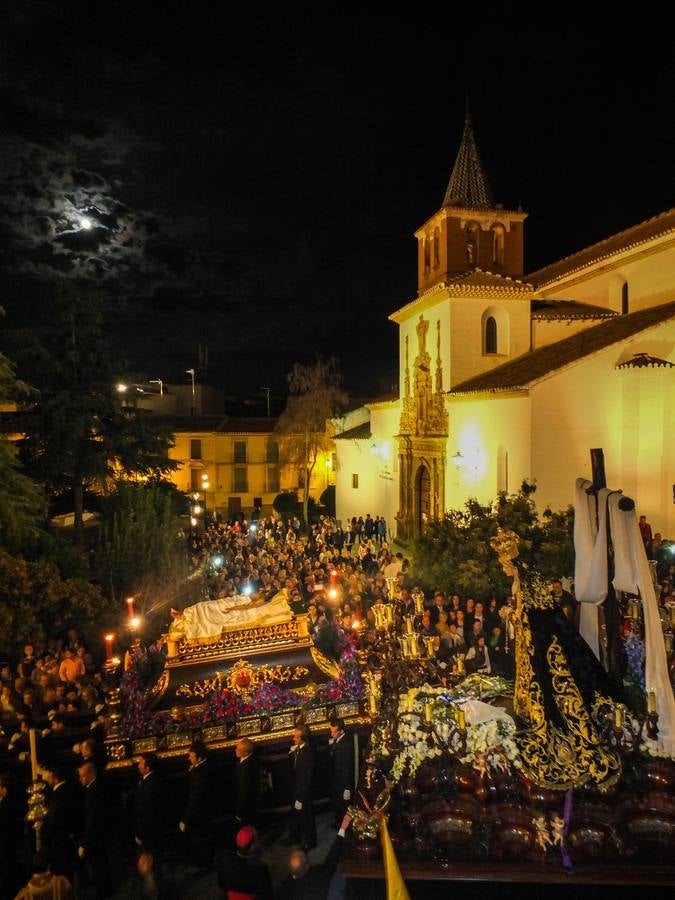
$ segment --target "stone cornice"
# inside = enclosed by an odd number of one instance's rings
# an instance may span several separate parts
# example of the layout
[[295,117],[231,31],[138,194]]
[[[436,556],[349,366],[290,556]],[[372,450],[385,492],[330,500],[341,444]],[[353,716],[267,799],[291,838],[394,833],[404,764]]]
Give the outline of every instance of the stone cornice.
[[398,323],[404,321],[413,313],[423,312],[441,300],[454,298],[459,299],[473,298],[478,299],[491,299],[498,298],[505,301],[531,301],[535,296],[533,285],[505,276],[500,276],[478,270],[462,279],[440,282],[421,292],[417,298],[390,314],[389,320]]

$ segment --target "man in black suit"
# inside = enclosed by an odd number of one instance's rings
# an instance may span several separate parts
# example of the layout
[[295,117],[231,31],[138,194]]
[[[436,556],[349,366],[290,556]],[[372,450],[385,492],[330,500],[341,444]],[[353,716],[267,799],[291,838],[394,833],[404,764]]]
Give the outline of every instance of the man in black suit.
[[67,782],[63,767],[54,761],[42,765],[43,778],[50,788],[46,803],[47,813],[42,825],[41,834],[43,845],[50,862],[50,871],[56,874],[65,875],[73,883],[76,857],[75,832],[77,817],[77,805],[73,786]]
[[351,801],[354,788],[355,768],[353,743],[346,736],[344,719],[335,717],[330,723],[329,751],[331,760],[332,775],[331,786],[331,800],[334,813],[336,827],[338,827],[343,819],[348,805]]
[[19,788],[8,775],[2,774],[0,778],[0,896],[13,897],[23,881],[25,875],[19,862],[19,853],[23,832],[23,816],[25,811],[22,800],[25,793],[23,786]]
[[292,815],[288,839],[283,842],[287,845],[301,843],[303,851],[307,851],[314,848],[317,842],[316,829],[312,800],[312,789],[314,773],[314,750],[311,743],[311,732],[306,724],[295,727],[293,738],[293,743],[289,752],[293,768],[291,797]]
[[[323,900],[330,895],[331,883],[337,876],[336,871],[342,852],[346,830],[352,818],[346,815],[340,826],[338,833],[323,863],[311,866],[305,852],[301,850],[294,850],[290,855],[288,863],[288,875],[279,884],[276,895],[276,900]],[[338,890],[335,896],[344,896],[344,885],[342,891]]]
[[163,827],[162,803],[163,799],[161,777],[157,769],[158,760],[154,753],[142,753],[138,759],[137,764],[140,779],[135,789],[133,800],[133,831],[134,841],[140,853],[148,853],[156,856],[160,850]]
[[137,761],[137,766],[140,778],[133,795],[132,826],[134,841],[138,854],[137,869],[143,881],[144,889],[149,896],[154,896],[161,891],[161,864],[163,829],[163,792],[157,757],[154,753],[147,752],[140,755]]
[[253,827],[248,825],[239,829],[235,838],[236,850],[228,848],[220,852],[215,859],[218,883],[226,897],[236,894],[244,896],[250,895],[259,900],[272,900],[273,892],[269,868],[257,855],[257,833]]
[[236,745],[235,751],[237,759],[235,789],[236,787],[236,806],[235,813],[236,823],[239,828],[245,825],[255,825],[256,819],[259,794],[259,766],[253,741],[247,738],[241,738]]
[[202,741],[194,740],[187,753],[189,762],[187,800],[179,826],[180,831],[185,834],[188,840],[190,862],[199,869],[208,870],[211,865],[213,848],[211,843],[210,830],[212,819],[213,797],[215,787],[205,745]]
[[84,791],[82,826],[78,841],[78,856],[84,863],[86,874],[94,885],[97,897],[102,898],[111,896],[110,870],[107,852],[107,824],[110,811],[105,786],[94,763],[86,762],[78,767],[78,776]]

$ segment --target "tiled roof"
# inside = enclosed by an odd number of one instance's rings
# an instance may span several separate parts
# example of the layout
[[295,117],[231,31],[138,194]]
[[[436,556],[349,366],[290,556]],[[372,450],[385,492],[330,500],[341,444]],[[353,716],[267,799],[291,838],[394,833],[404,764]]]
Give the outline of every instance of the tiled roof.
[[523,388],[554,371],[647,329],[675,317],[675,301],[614,318],[591,327],[562,340],[527,353],[492,370],[462,382],[448,391],[451,395],[469,393],[490,392]]
[[528,279],[541,288],[559,279],[572,274],[620,252],[630,249],[669,232],[675,232],[675,208],[667,211],[583,249],[552,264],[529,274]]
[[454,207],[458,206],[476,209],[493,209],[494,205],[490,188],[484,168],[479,154],[472,127],[470,116],[467,111],[465,125],[460,145],[451,176],[446,191],[442,207]]
[[531,307],[531,318],[541,320],[601,319],[612,318],[618,314],[609,308],[568,300],[542,299],[533,301]]
[[365,422],[359,425],[338,434],[334,435],[333,440],[355,440],[370,439],[372,434],[369,422]]
[[259,417],[236,417],[205,415],[203,416],[153,416],[153,422],[162,425],[172,428],[175,432],[200,432],[223,433],[252,434],[264,434],[271,433],[277,420],[273,418]]
[[462,274],[454,276],[446,282],[446,286],[458,290],[465,288],[494,288],[525,292],[533,291],[533,285],[520,279],[495,273],[477,267]]

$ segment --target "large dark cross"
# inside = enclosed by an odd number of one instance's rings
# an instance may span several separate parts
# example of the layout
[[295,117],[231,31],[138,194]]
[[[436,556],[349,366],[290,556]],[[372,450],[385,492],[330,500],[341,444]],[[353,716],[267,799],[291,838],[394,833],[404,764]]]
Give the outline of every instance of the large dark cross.
[[[614,550],[609,520],[607,516],[607,561],[608,583],[607,598],[599,608],[599,626],[604,625],[604,640],[600,641],[601,660],[608,673],[615,683],[617,690],[621,691],[626,662],[621,635],[622,615],[612,583],[615,571],[614,562]],[[596,527],[599,519],[598,496],[600,489],[607,487],[605,471],[604,453],[601,448],[590,449],[592,472],[592,485],[586,492],[594,496],[596,505]],[[635,508],[635,503],[630,497],[622,496],[619,502],[619,508],[623,511],[629,511]]]

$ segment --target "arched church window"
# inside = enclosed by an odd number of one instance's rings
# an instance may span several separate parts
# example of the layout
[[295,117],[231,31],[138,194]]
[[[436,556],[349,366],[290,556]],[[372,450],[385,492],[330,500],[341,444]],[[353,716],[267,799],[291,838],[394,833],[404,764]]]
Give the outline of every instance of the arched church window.
[[424,238],[424,271],[428,272],[430,268],[430,260],[431,244],[430,239]]
[[485,321],[485,334],[484,338],[485,354],[496,354],[498,349],[497,330],[497,323],[495,317],[491,316],[488,316]]
[[467,262],[470,267],[477,265],[479,245],[479,226],[475,223],[469,223],[466,228],[466,250]]
[[493,225],[492,234],[492,263],[498,265],[503,265],[504,261],[505,235],[505,230],[503,226],[499,224]]
[[440,264],[440,236],[439,229],[435,227],[433,238],[433,250],[434,268],[437,268]]
[[625,315],[629,313],[629,287],[628,282],[623,282],[621,290],[621,298],[622,314]]

